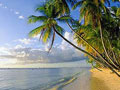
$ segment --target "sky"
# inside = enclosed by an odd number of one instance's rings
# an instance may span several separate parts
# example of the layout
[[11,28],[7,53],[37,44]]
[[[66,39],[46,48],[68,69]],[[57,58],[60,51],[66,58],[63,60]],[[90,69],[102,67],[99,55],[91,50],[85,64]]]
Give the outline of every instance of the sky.
[[[28,37],[28,33],[33,29],[42,24],[40,23],[33,24],[29,24],[27,23],[29,15],[40,15],[40,13],[35,12],[35,8],[39,5],[45,2],[43,1],[45,0],[0,0],[0,68],[35,68],[42,67],[40,68],[57,67],[80,67],[81,60],[85,60],[84,54],[75,49],[68,44],[58,36],[56,36],[56,39],[53,47],[50,53],[47,52],[47,51],[49,47],[49,43],[45,44],[39,41],[37,36],[31,39]],[[70,33],[69,28],[65,25],[62,22],[61,24],[65,30],[67,30],[64,35],[66,38],[76,44],[72,37],[73,35],[74,34]],[[87,65],[85,61],[82,61],[82,66],[86,66]],[[75,17],[77,17],[76,14]]]

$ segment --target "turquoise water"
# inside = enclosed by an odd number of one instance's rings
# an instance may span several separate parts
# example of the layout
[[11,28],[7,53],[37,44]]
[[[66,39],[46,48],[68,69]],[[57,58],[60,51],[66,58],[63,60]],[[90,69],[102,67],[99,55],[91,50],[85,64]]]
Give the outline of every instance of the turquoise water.
[[52,69],[0,69],[0,90],[47,90],[47,89],[59,84],[60,84],[71,79],[73,75],[76,75],[74,74],[81,72],[79,73],[89,72],[87,71],[91,68],[56,68]]

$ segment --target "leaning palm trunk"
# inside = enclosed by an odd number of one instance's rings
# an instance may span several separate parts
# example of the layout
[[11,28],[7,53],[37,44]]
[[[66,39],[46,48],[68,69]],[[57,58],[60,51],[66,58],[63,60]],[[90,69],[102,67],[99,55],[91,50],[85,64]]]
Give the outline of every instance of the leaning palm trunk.
[[55,26],[53,26],[54,31],[63,39],[75,48],[79,50],[84,53],[86,53],[86,54],[94,59],[96,59],[96,57],[84,50],[78,47],[72,43],[63,36],[56,30]]
[[95,54],[96,52],[98,56],[102,59],[106,61],[100,53],[91,45],[83,38],[77,33],[75,32],[68,22],[67,23],[68,25],[75,34],[83,41],[89,46],[91,47],[94,52],[95,50]]
[[56,30],[55,26],[53,26],[54,31],[63,39],[75,48],[86,54],[91,57],[98,62],[101,63],[106,66],[119,77],[120,77],[120,76],[113,68],[109,63],[105,61],[104,63],[98,58],[97,58],[91,54],[84,50],[78,47],[72,43],[64,37]]
[[102,44],[105,54],[107,57],[112,63],[115,68],[119,70],[120,69],[113,61],[109,56],[104,43],[102,30],[101,27],[101,23],[99,22],[100,27],[99,25],[100,29],[99,27],[100,31],[100,35]]
[[[91,45],[83,38],[77,33],[75,32],[68,22],[67,23],[68,25],[75,34],[83,41],[89,46],[91,47],[93,51],[95,51],[100,58],[105,62],[108,63],[108,64],[113,66],[113,65],[104,58],[95,48]],[[113,62],[111,62],[115,65],[114,66],[113,68],[119,69],[118,68]]]
[[117,58],[116,57],[115,53],[114,52],[111,44],[109,40],[108,38],[108,40],[110,47],[113,57],[113,61],[114,59],[113,63],[117,63],[115,64],[119,67],[117,68],[120,68],[120,64]]

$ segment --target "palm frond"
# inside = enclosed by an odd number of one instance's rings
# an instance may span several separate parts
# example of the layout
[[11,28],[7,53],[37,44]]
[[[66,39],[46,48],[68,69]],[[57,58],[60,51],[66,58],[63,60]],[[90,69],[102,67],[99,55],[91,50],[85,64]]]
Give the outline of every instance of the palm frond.
[[33,15],[29,17],[28,23],[36,23],[38,21],[43,21],[47,20],[47,17],[45,16],[35,16]]
[[64,29],[60,26],[59,25],[55,25],[56,28],[60,34],[63,34],[64,33]]
[[54,5],[57,13],[58,11],[59,15],[59,16],[67,14],[67,15],[70,14],[70,11],[68,3],[67,4],[66,0],[54,0]]
[[48,26],[45,32],[44,33],[44,37],[43,35],[42,40],[45,44],[48,40],[48,38],[49,40],[52,32],[50,27],[49,29]]
[[119,0],[111,0],[114,2],[120,2]]
[[64,21],[62,22],[66,21],[71,20],[73,19],[69,16],[63,16],[57,19],[59,21]]
[[43,12],[45,10],[45,6],[44,5],[42,6],[38,6],[35,11],[38,11]]
[[117,11],[116,16],[119,16],[120,18],[120,8],[118,8]]
[[83,0],[78,2],[72,7],[72,10],[76,9],[77,7],[82,5],[84,1]]
[[29,33],[29,37],[33,37],[39,34],[40,34],[41,31],[45,28],[47,27],[45,25],[41,25],[43,26],[40,26],[34,29]]
[[55,31],[54,31],[51,44],[49,49],[48,51],[49,53],[52,48],[54,43],[55,37]]
[[45,31],[45,29],[43,29],[40,34],[39,40],[39,42],[41,38],[42,40],[42,37]]

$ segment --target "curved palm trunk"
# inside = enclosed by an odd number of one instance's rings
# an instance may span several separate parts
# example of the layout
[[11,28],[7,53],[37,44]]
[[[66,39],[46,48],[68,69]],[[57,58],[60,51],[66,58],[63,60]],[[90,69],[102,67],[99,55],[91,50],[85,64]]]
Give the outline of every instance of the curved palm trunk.
[[54,31],[63,39],[75,48],[86,54],[91,57],[95,60],[105,65],[106,66],[112,71],[119,77],[120,77],[120,75],[111,67],[112,66],[108,64],[110,63],[105,63],[105,64],[100,61],[102,60],[100,60],[91,54],[84,50],[78,47],[72,43],[63,36],[56,30],[55,26],[53,26]]
[[93,49],[92,50],[96,52],[101,59],[105,60],[101,54],[91,45],[83,38],[77,33],[75,32],[68,22],[67,23],[68,25],[75,34],[82,40],[89,46]]
[[[110,65],[112,65],[110,63],[105,60],[107,59],[104,59],[104,57],[91,45],[83,38],[77,33],[75,32],[68,22],[67,23],[68,25],[75,34],[82,40],[89,46],[91,47],[93,51],[95,51],[100,58],[104,61]],[[116,64],[115,66],[117,67]]]
[[96,60],[97,60],[96,57],[84,50],[78,47],[72,43],[63,36],[56,30],[55,26],[53,26],[54,31],[63,39],[75,48],[86,54]]
[[114,59],[113,64],[115,62],[120,69],[120,64],[117,58],[116,57],[116,56],[112,48],[112,46],[109,39],[108,38],[109,45],[110,43],[110,48],[112,52],[113,58]]
[[104,43],[102,30],[101,27],[101,23],[99,21],[100,28],[100,32],[101,40],[103,47],[103,48],[108,59],[112,62],[115,67],[119,70],[119,67],[115,65],[113,61],[109,56]]

